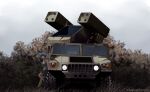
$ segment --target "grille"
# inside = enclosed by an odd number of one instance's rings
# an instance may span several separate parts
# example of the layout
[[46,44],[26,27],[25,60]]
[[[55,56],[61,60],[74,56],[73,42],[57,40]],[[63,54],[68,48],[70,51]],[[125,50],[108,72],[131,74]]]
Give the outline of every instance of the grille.
[[72,72],[81,73],[86,73],[84,72],[88,73],[89,71],[89,73],[93,71],[93,65],[91,64],[69,64],[68,67],[68,72]]

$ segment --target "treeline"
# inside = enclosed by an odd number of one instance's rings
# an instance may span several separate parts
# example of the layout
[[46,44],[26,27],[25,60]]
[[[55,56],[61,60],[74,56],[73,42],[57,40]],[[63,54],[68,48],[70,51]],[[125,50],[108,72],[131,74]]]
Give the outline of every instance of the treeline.
[[[41,61],[42,61],[41,56],[42,54],[46,54],[48,50],[47,49],[47,40],[48,36],[51,36],[52,34],[48,32],[45,32],[42,36],[34,39],[32,41],[29,45],[24,43],[25,42],[19,41],[15,44],[14,49],[10,57],[7,56],[0,52],[0,88],[13,88],[32,87],[36,87],[38,83],[39,79],[38,78],[38,73],[42,70]],[[113,72],[112,74],[113,82],[118,83],[122,85],[127,87],[140,88],[148,88],[150,84],[150,55],[145,53],[140,50],[134,50],[126,49],[125,47],[125,43],[119,41],[115,41],[113,37],[112,36],[108,36],[102,43],[107,44],[110,49],[110,59],[112,60],[113,66]]]
[[113,40],[115,39],[111,36],[108,36],[104,41],[105,44],[109,44],[108,45],[110,49],[110,57],[112,61],[113,65],[113,70],[112,77],[115,83],[118,83],[124,86],[134,88],[149,88],[150,86],[150,54],[147,54],[143,52],[140,50],[134,50],[134,51],[130,49],[126,49],[125,47],[125,43],[119,41]]
[[24,42],[20,41],[19,41],[15,44],[14,49],[12,52],[10,58],[1,51],[0,52],[0,89],[5,89],[10,88],[10,89],[14,88],[14,89],[18,88],[31,87],[36,87],[38,84],[39,80],[38,75],[41,70],[42,72],[42,68],[41,64],[42,60],[41,55],[47,53],[46,42],[47,44],[47,37],[51,35],[49,32],[45,32],[42,36],[34,39],[32,41],[30,44],[25,44]]

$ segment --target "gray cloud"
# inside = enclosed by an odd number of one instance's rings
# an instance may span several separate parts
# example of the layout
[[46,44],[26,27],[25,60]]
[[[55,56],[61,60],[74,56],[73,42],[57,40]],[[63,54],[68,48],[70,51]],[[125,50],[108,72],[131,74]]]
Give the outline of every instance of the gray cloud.
[[16,42],[20,40],[25,42],[28,43],[34,38],[39,36],[46,31],[48,31],[55,30],[44,22],[44,19],[48,11],[59,11],[68,19],[75,24],[79,24],[76,22],[80,12],[84,11],[88,11],[92,12],[106,24],[111,30],[110,34],[116,39],[125,42],[127,48],[136,49],[141,49],[146,52],[150,52],[150,42],[149,44],[150,38],[149,34],[150,30],[149,24],[150,22],[150,6],[149,6],[144,2],[148,0],[118,0],[114,1],[110,0],[74,0],[76,1],[70,0],[62,0],[64,1],[56,0],[43,0],[45,1],[37,0],[25,0],[27,1],[14,0],[15,2],[8,0],[8,2],[4,1],[0,1],[0,2],[5,4],[0,6],[0,43],[0,50],[2,50],[9,55],[12,50],[15,43]]

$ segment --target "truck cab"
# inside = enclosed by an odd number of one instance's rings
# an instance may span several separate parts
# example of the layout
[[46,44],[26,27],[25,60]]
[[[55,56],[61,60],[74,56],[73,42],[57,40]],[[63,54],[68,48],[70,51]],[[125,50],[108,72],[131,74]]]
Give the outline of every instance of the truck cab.
[[[70,79],[94,79],[98,77],[102,73],[111,73],[111,62],[108,58],[109,56],[108,51],[109,53],[109,49],[105,45],[101,44],[90,44],[72,43],[56,43],[52,45],[52,48],[50,54],[49,61],[47,65],[49,71],[57,78],[62,77]],[[56,74],[55,71],[58,72],[60,73],[58,74]]]

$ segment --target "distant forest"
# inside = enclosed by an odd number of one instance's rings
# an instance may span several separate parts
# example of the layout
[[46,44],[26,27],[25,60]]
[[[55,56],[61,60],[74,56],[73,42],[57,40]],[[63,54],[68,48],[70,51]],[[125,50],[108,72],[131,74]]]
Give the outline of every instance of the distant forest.
[[[47,38],[53,34],[49,32],[45,32],[42,36],[34,39],[28,44],[23,43],[25,42],[19,41],[15,44],[15,45],[13,50],[11,54],[12,55],[8,57],[4,52],[0,51],[0,89],[17,89],[29,87],[30,88],[36,88],[38,84],[39,81],[38,74],[41,70],[42,72],[42,67],[41,62],[42,60],[40,56],[41,53],[47,53],[47,46],[46,48],[47,42]],[[112,77],[113,83],[118,84],[124,87],[131,88],[139,88],[143,89],[150,88],[150,54],[145,53],[140,50],[135,50],[127,49],[125,48],[125,44],[124,42],[116,41],[112,36],[108,36],[108,37],[104,39],[103,43],[108,45],[110,49],[110,59],[112,60],[113,66],[113,70]]]

